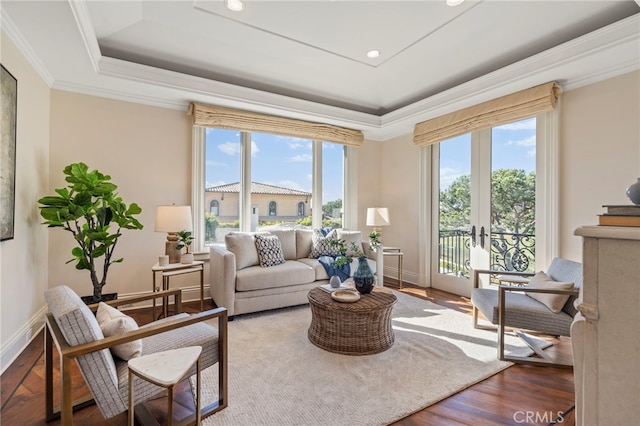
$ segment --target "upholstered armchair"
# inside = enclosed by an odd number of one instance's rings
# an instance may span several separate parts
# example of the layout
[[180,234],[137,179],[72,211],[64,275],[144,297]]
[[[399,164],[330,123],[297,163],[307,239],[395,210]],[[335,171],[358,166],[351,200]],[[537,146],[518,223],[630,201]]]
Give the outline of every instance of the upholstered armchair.
[[[582,264],[565,259],[555,258],[550,265],[546,273],[527,273],[486,270],[474,270],[474,286],[471,299],[473,306],[473,327],[498,330],[498,359],[519,363],[572,368],[572,363],[558,362],[549,355],[524,333],[521,329],[557,336],[570,336],[570,330],[573,319],[577,312],[573,305],[582,284]],[[519,357],[506,355],[504,349],[504,335],[507,328],[514,329],[517,335],[528,344],[537,356]],[[534,278],[525,286],[501,285],[496,288],[480,288],[479,274],[501,275],[506,282],[509,276],[529,276]],[[484,326],[478,323],[478,311],[494,325]]]
[[[46,316],[45,343],[45,408],[47,421],[60,417],[62,425],[71,425],[73,421],[73,411],[93,403],[97,404],[104,417],[108,419],[128,409],[128,378],[127,361],[113,355],[111,349],[119,345],[135,342],[141,344],[141,355],[189,346],[202,346],[201,364],[203,369],[218,362],[219,384],[218,400],[202,409],[202,418],[227,407],[227,312],[225,308],[214,309],[191,315],[182,312],[181,290],[172,290],[109,302],[110,307],[129,304],[160,297],[173,297],[177,314],[151,323],[117,336],[105,337],[93,312],[98,309],[98,305],[87,306],[73,290],[66,286],[59,286],[45,292],[45,298],[50,311]],[[72,396],[71,367],[75,359],[93,397],[82,401],[74,401]],[[136,378],[135,387],[135,405],[143,402],[162,392],[163,388]],[[58,350],[60,361],[60,394],[61,406],[59,411],[53,411],[53,346]],[[217,328],[205,322],[217,318]],[[185,375],[185,378],[195,374],[195,367]],[[195,422],[195,412],[192,419],[186,419],[187,424]],[[134,411],[144,413],[144,405]]]

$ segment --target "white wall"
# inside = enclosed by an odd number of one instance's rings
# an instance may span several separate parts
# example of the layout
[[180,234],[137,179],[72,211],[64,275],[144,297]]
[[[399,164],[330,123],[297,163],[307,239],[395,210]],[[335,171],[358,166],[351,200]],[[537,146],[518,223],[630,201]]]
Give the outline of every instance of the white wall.
[[[46,228],[40,225],[40,219],[36,201],[45,192],[48,185],[49,123],[50,90],[47,85],[37,74],[6,35],[1,33],[1,63],[17,80],[16,176],[15,197],[15,216],[14,239],[0,242],[0,370],[4,371],[41,327],[44,310],[44,292],[47,286],[47,258],[48,236]],[[9,206],[2,205],[3,210]]]
[[597,215],[604,212],[603,204],[631,204],[625,193],[626,188],[640,177],[640,72],[633,72],[568,92],[562,95],[560,127],[560,222],[560,256],[580,261],[582,257],[582,239],[573,235],[574,230],[580,226],[597,224]]
[[[559,229],[559,255],[577,261],[582,259],[581,239],[572,234],[579,225],[597,224],[597,214],[603,212],[602,204],[626,204],[630,202],[625,195],[625,189],[640,176],[640,72],[635,72],[563,93],[560,114],[559,190],[560,206]],[[404,279],[417,284],[419,271],[418,246],[418,218],[420,181],[419,150],[412,144],[412,135],[408,134],[383,142],[381,146],[381,203],[389,207],[392,225],[382,230],[385,245],[399,246],[404,252]],[[385,270],[389,270],[390,265],[385,265]]]
[[[51,96],[51,114],[50,181],[49,192],[53,193],[53,189],[65,186],[62,171],[66,165],[76,162],[85,162],[88,166],[112,177],[112,182],[118,185],[118,192],[126,204],[134,202],[143,207],[139,219],[144,226],[143,230],[124,230],[114,253],[116,257],[123,257],[125,262],[111,265],[104,292],[117,292],[121,295],[152,291],[151,267],[163,253],[166,234],[154,232],[156,205],[165,204],[190,205],[191,171],[191,120],[185,111],[172,110],[54,90]],[[70,232],[52,228],[49,232],[49,287],[65,284],[81,295],[92,295],[92,287],[88,271],[76,271],[72,263],[65,264],[71,257],[70,252],[74,245]],[[177,287],[182,281],[175,279]]]

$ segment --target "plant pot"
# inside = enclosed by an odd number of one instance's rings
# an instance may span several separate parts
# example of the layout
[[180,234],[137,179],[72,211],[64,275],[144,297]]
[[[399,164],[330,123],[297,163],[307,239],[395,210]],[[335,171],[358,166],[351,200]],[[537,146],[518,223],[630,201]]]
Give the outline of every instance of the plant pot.
[[[102,295],[101,302],[105,302],[115,300],[117,300],[117,293],[103,293]],[[85,304],[90,305],[96,303],[98,303],[93,301],[93,295],[88,295],[90,296],[81,296],[81,299]]]
[[194,257],[193,253],[186,253],[181,256],[180,261],[181,264],[190,264],[194,262]]

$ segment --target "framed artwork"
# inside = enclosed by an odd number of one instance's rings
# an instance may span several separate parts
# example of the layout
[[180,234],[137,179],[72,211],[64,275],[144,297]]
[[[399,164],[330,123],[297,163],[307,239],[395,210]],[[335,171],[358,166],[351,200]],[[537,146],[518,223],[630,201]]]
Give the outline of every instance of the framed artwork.
[[16,139],[17,95],[17,81],[14,77],[4,66],[0,65],[0,156],[1,160],[0,169],[0,241],[14,239],[15,197]]

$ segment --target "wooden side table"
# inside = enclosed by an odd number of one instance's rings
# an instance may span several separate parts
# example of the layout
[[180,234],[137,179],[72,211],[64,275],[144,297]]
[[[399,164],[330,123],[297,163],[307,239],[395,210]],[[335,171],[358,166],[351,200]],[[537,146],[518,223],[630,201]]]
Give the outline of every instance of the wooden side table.
[[201,415],[200,411],[201,401],[201,368],[200,357],[202,350],[202,346],[193,346],[160,352],[134,358],[128,361],[129,407],[128,417],[130,426],[134,426],[134,385],[133,375],[168,390],[168,425],[173,425],[173,388],[195,364],[197,373],[196,390],[196,425],[201,425]]
[[[190,264],[175,263],[164,266],[160,266],[157,262],[152,268],[152,273],[153,277],[152,284],[153,286],[152,291],[169,290],[170,280],[172,276],[198,272],[200,273],[200,311],[204,311],[204,261],[195,261]],[[163,313],[165,317],[168,315],[167,298],[163,298]],[[162,290],[156,284],[157,273],[162,273]],[[153,317],[155,320],[155,311],[156,303],[154,298],[153,303]]]
[[373,354],[385,351],[394,344],[394,336],[391,324],[391,314],[393,305],[397,302],[397,298],[390,290],[383,287],[377,287],[369,294],[362,295],[356,303],[343,303],[335,301],[328,292],[317,287],[309,291],[308,298],[311,307],[312,319],[308,331],[308,338],[314,345],[331,352],[349,355],[362,355]]
[[398,275],[399,289],[402,289],[403,283],[402,273],[403,261],[403,253],[400,248],[394,247],[383,247],[383,256],[392,256],[397,257],[398,263]]

